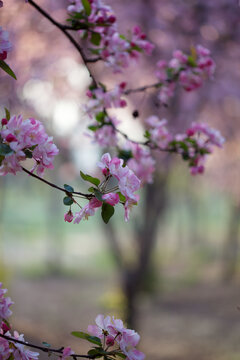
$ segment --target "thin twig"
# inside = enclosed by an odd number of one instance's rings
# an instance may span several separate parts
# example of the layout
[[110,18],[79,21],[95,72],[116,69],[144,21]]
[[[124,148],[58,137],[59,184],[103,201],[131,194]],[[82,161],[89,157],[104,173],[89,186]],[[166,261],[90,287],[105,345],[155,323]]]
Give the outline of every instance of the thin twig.
[[128,89],[124,91],[124,94],[127,95],[132,94],[130,93],[142,92],[152,88],[158,88],[163,84],[159,82],[156,83],[152,84],[143,86],[138,88],[132,89]]
[[[58,349],[48,348],[50,347],[44,347],[42,346],[29,343],[13,338],[2,334],[0,334],[0,338],[1,337],[11,342],[18,343],[32,348],[40,350],[44,352],[50,353],[54,353],[63,354],[63,350],[62,348]],[[68,356],[70,356],[73,358],[81,358],[94,359],[94,356],[87,355],[73,354]]]
[[47,19],[54,25],[65,35],[78,51],[81,56],[84,63],[88,71],[94,85],[97,86],[97,82],[88,65],[89,61],[90,62],[95,62],[99,60],[94,59],[94,61],[91,60],[86,57],[81,46],[78,43],[66,29],[66,26],[61,24],[54,19],[44,10],[37,4],[32,0],[28,0],[28,3],[32,6]]
[[91,194],[86,194],[79,192],[73,192],[69,193],[65,188],[60,187],[55,184],[48,181],[42,178],[35,174],[23,167],[22,166],[22,170],[28,174],[29,175],[43,182],[51,187],[52,187],[61,191],[68,195],[80,195],[86,198],[91,198],[94,196]]

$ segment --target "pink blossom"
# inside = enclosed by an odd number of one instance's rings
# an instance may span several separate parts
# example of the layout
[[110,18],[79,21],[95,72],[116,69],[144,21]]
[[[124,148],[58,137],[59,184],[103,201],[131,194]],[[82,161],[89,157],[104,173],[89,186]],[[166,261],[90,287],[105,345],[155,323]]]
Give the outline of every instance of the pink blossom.
[[88,332],[92,335],[99,337],[103,342],[105,338],[105,341],[108,346],[118,346],[120,351],[125,355],[127,360],[142,360],[145,358],[144,354],[137,350],[136,347],[141,337],[135,331],[130,329],[126,329],[123,324],[122,320],[112,317],[108,316],[105,319],[103,315],[98,315],[96,318],[96,325],[88,325]]
[[0,360],[7,360],[10,356],[12,352],[12,351],[9,347],[9,342],[5,339],[1,337],[0,338]]
[[1,26],[0,29],[0,60],[5,60],[7,57],[9,51],[11,51],[12,47],[12,46],[8,39],[9,35],[8,32],[3,30]]
[[146,149],[137,144],[130,143],[130,147],[132,152],[133,157],[128,160],[127,164],[128,166],[140,180],[141,182],[141,186],[146,183],[152,183],[153,181],[153,173],[155,170],[155,161],[152,157],[149,149]]
[[64,360],[68,358],[69,357],[74,354],[74,351],[69,347],[67,347],[63,349],[63,352],[61,356],[59,358],[58,356],[58,360]]
[[3,143],[7,145],[11,148],[13,153],[10,153],[5,156],[0,167],[0,175],[5,175],[8,173],[16,174],[17,171],[21,171],[21,166],[20,162],[25,160],[27,158],[26,151],[31,154],[31,156],[36,162],[33,170],[37,169],[37,174],[42,176],[45,169],[48,168],[53,168],[53,159],[58,154],[58,150],[55,144],[53,144],[52,137],[48,136],[41,122],[33,118],[31,118],[24,120],[20,114],[19,116],[14,116],[6,123],[5,121],[1,132],[0,130],[0,135]]
[[104,194],[102,197],[107,203],[113,206],[114,206],[119,203],[120,199],[119,200],[119,195],[116,193],[107,193],[109,194]]
[[[22,345],[24,344],[14,343],[13,355],[15,360],[38,360],[39,353],[35,352],[32,351],[24,347],[26,346]],[[19,335],[17,331],[14,331],[14,338],[21,341],[25,342],[23,334]],[[6,335],[10,336],[11,335],[7,333]]]
[[93,216],[95,213],[96,209],[102,206],[102,202],[95,198],[94,198],[90,200],[88,204],[83,207],[80,212],[76,212],[75,215],[74,224],[79,224],[82,219],[88,220],[89,215],[90,216]]
[[74,217],[71,210],[70,210],[66,213],[65,213],[64,217],[64,221],[67,222],[71,223]]
[[2,320],[6,320],[11,316],[12,312],[9,308],[13,303],[10,297],[5,297],[7,290],[2,288],[2,283],[0,283],[0,325],[2,321]]

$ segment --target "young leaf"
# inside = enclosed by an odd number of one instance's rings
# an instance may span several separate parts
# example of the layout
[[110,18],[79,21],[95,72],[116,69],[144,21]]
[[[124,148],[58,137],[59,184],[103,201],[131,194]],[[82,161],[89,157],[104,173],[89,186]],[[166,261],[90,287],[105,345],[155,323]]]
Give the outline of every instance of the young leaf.
[[80,170],[80,174],[83,180],[86,181],[87,181],[95,185],[96,186],[98,186],[100,184],[100,180],[97,178],[91,176],[87,174],[85,174],[81,171]]
[[92,349],[88,351],[88,355],[91,356],[93,356],[95,358],[101,358],[103,355],[102,351],[100,351],[97,349]]
[[43,346],[47,347],[51,347],[51,345],[44,341],[43,343],[42,341]]
[[5,106],[4,110],[5,108],[5,115],[7,120],[9,121],[10,119],[10,112]]
[[9,145],[5,144],[0,144],[0,155],[4,155],[3,156],[10,154],[14,152],[10,147]]
[[118,192],[119,198],[121,202],[125,203],[126,201],[126,197],[120,192]]
[[102,213],[101,211],[102,218],[105,224],[107,224],[112,216],[113,216],[115,209],[114,211],[114,207],[107,203],[103,203],[102,208]]
[[94,32],[92,32],[91,37],[91,43],[95,45],[95,46],[99,46],[101,41],[101,37],[100,33]]
[[126,355],[120,352],[117,352],[114,354],[124,359],[126,359]]
[[103,112],[99,112],[96,116],[96,120],[101,123],[102,121],[103,123],[106,114]]
[[16,80],[17,80],[16,76],[12,69],[7,65],[5,61],[1,60],[0,61],[0,68],[4,71],[9,75],[15,79]]
[[85,11],[88,16],[91,14],[91,6],[88,0],[81,0],[83,6]]
[[68,206],[72,205],[74,201],[73,200],[71,197],[66,197],[68,196],[64,197],[63,201],[64,205]]
[[76,331],[71,332],[72,335],[79,338],[84,339],[90,342],[99,346],[101,346],[101,342],[100,338],[93,336],[92,336],[87,333]]
[[88,129],[94,132],[98,129],[99,129],[99,127],[94,125],[90,125],[89,127],[88,125]]
[[66,191],[70,193],[74,192],[74,188],[69,185],[65,184],[64,183],[64,187]]
[[94,193],[96,189],[94,187],[90,187],[89,189],[88,187],[88,191],[93,193],[93,191]]

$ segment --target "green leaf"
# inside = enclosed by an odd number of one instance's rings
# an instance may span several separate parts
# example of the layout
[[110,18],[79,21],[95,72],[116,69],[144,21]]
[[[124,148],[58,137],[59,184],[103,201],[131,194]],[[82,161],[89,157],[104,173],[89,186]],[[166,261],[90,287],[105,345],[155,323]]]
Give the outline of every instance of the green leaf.
[[88,129],[94,132],[99,129],[99,126],[91,125],[87,127],[89,128]]
[[88,191],[93,193],[93,191],[94,193],[96,189],[94,187],[90,187],[88,190]]
[[96,198],[100,201],[103,202],[104,201],[102,197],[103,194],[98,190],[96,189],[94,189],[94,193]]
[[103,355],[102,351],[100,351],[96,349],[92,349],[88,351],[88,355],[90,356],[94,356],[94,358],[101,358]]
[[83,6],[85,11],[88,16],[91,14],[91,6],[88,0],[81,0]]
[[67,197],[64,197],[63,201],[64,205],[68,206],[72,205],[74,201],[73,200],[71,197],[65,196]]
[[70,193],[74,192],[74,188],[72,186],[65,184],[64,183],[64,187],[66,191]]
[[3,161],[5,157],[1,155],[0,156],[0,167],[2,163],[2,161]]
[[192,56],[188,56],[188,65],[190,65],[192,67],[196,67],[197,65],[193,57]]
[[118,157],[124,160],[124,162],[128,161],[129,159],[133,157],[131,150],[120,150],[118,153]]
[[10,112],[5,106],[4,110],[5,108],[5,115],[7,120],[9,121],[10,119]]
[[112,216],[113,216],[115,209],[114,211],[114,207],[107,203],[103,203],[102,208],[102,213],[101,211],[102,218],[105,224],[107,224]]
[[30,149],[25,149],[24,152],[26,156],[26,157],[31,159],[33,156],[32,155],[32,151],[28,150]]
[[92,336],[87,333],[76,331],[74,331],[70,333],[72,334],[72,335],[79,338],[84,339],[94,344],[101,346],[101,342],[100,338],[93,336]]
[[96,116],[97,117],[95,117],[98,122],[102,123],[104,120],[106,115],[107,114],[103,112],[99,112]]
[[145,138],[150,139],[151,135],[149,131],[147,130],[146,129],[144,136]]
[[97,178],[91,176],[87,174],[85,174],[81,171],[80,170],[80,174],[83,180],[86,181],[87,181],[97,186],[100,184],[100,180]]
[[100,33],[94,32],[92,32],[91,36],[91,40],[90,40],[92,44],[96,45],[94,46],[99,46],[101,41],[101,37]]
[[0,155],[1,155],[5,156],[10,154],[14,152],[10,147],[9,145],[5,144],[0,144]]
[[16,76],[12,69],[7,65],[5,61],[1,60],[0,61],[0,68],[4,71],[9,75],[15,79],[16,80],[17,80]]
[[120,352],[116,352],[115,354],[120,357],[124,359],[126,359],[126,355]]
[[46,347],[51,347],[51,345],[44,341],[41,343]]
[[120,201],[125,203],[126,201],[126,197],[120,192],[118,192],[119,197]]

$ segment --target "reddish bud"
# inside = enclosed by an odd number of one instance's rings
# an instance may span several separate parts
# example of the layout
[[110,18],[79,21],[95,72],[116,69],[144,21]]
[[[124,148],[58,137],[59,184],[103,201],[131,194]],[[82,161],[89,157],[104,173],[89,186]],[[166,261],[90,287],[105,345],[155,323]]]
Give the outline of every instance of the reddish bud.
[[6,125],[8,122],[6,118],[3,118],[1,121],[2,126]]
[[115,23],[116,19],[117,18],[113,15],[112,15],[108,18],[108,22],[113,23],[111,24]]
[[7,57],[7,52],[6,51],[2,51],[4,52],[0,53],[0,60],[5,60]]
[[8,134],[6,138],[6,141],[9,142],[9,143],[17,140],[15,136],[12,134]]

